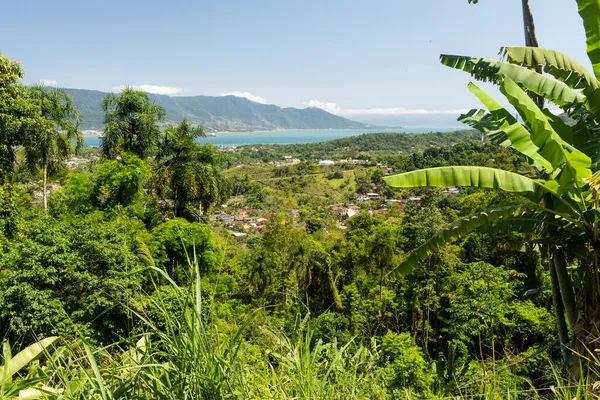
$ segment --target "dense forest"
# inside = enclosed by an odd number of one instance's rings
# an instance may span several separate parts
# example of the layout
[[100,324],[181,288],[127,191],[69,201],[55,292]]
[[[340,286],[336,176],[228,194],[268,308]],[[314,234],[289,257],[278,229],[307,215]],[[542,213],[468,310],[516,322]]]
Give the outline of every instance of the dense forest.
[[[459,118],[472,129],[449,133],[410,134],[380,133],[305,145],[258,145],[222,150],[198,143],[204,128],[184,120],[176,125],[165,124],[166,111],[143,92],[129,88],[102,98],[103,136],[101,148],[82,147],[81,114],[66,91],[42,86],[23,86],[21,65],[0,54],[0,398],[71,399],[442,399],[446,398],[527,399],[597,399],[600,395],[600,284],[598,231],[600,191],[598,79],[571,58],[553,51],[532,46],[503,49],[502,61],[442,55],[442,64],[471,73],[472,78],[494,83],[518,113],[518,118],[473,83],[468,87],[488,110],[472,110]],[[588,37],[600,36],[600,25],[591,0],[578,0]],[[600,76],[600,57],[592,46],[589,59]],[[562,119],[548,109],[558,104],[567,115]]]
[[297,144],[273,145],[266,144],[258,145],[248,145],[239,147],[235,153],[231,155],[234,161],[243,163],[281,161],[287,156],[306,160],[333,159],[337,160],[342,159],[375,159],[379,156],[386,158],[393,154],[414,153],[418,151],[433,147],[448,147],[455,144],[469,142],[479,139],[480,135],[477,131],[471,130],[456,132],[432,132],[428,135],[421,135],[390,133],[364,134],[357,137],[342,138],[324,142]]

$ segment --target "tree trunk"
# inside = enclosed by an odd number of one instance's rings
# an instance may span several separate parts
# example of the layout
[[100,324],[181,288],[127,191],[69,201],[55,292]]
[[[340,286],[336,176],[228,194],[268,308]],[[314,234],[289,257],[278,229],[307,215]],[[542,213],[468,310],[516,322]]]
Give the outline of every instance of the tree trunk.
[[532,13],[530,5],[528,0],[522,0],[523,15],[525,40],[526,46],[531,47],[539,47]]
[[570,352],[568,348],[570,344],[569,335],[569,331],[566,324],[564,307],[560,293],[560,289],[554,263],[551,254],[551,250],[549,247],[548,252],[548,263],[551,281],[553,305],[559,338],[561,345],[561,353],[565,364],[568,365],[569,361]]
[[48,164],[44,163],[43,168],[43,192],[42,190],[43,198],[43,204],[44,210],[47,210],[47,187],[46,189],[47,183],[47,165]]
[[566,265],[566,259],[563,253],[555,247],[552,251],[552,257],[558,281],[558,283],[562,300],[567,316],[571,330],[574,334],[574,328],[577,321],[577,310],[575,302],[575,298],[571,281]]
[[[572,333],[574,333],[575,313],[576,313],[574,293],[566,266],[566,261],[563,253],[558,250],[555,245],[549,245],[547,251],[547,260],[550,274],[553,300],[554,308],[558,331],[559,339],[561,343],[561,350],[565,363],[568,364],[569,352],[566,346],[570,345],[569,335],[564,316],[566,310],[567,316]],[[548,193],[544,195],[543,202],[545,208],[549,209],[553,209],[554,202],[551,194]],[[550,238],[557,235],[556,227],[550,226],[546,235]]]

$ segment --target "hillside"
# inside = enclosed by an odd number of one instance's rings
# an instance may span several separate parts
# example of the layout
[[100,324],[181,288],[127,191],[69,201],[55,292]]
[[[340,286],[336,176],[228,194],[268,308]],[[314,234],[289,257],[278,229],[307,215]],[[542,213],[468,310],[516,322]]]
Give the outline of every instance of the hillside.
[[[256,103],[244,98],[229,96],[216,97],[208,96],[170,97],[171,96],[150,94],[151,99],[165,109],[167,113],[167,122],[178,122],[185,118],[194,123],[205,127],[207,131],[243,131],[289,129],[361,129],[371,126],[334,115],[318,108],[307,108],[303,109],[289,108],[283,108],[273,105]],[[99,91],[79,89],[64,89],[71,95],[75,105],[83,113],[83,129],[103,129],[103,115],[100,105],[106,93]]]
[[459,143],[469,143],[480,140],[480,134],[474,130],[463,130],[454,132],[433,132],[425,134],[401,133],[372,133],[315,143],[291,144],[266,144],[241,146],[236,153],[232,154],[236,162],[247,163],[252,160],[271,161],[280,161],[285,156],[291,156],[306,160],[325,159],[341,159],[354,158],[369,153],[366,158],[384,154],[407,154],[421,150],[446,146],[452,146]]

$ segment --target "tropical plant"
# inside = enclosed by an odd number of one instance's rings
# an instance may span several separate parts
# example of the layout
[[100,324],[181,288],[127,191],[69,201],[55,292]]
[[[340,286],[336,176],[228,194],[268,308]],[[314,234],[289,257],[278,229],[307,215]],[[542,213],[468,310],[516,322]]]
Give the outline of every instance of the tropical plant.
[[47,125],[40,113],[39,107],[30,101],[27,90],[19,81],[23,74],[21,66],[17,63],[0,54],[0,183],[3,183],[12,172],[16,159],[16,152],[17,146],[25,145],[25,139],[34,132],[45,129]]
[[216,153],[210,145],[200,145],[195,142],[196,138],[205,136],[202,127],[196,127],[185,120],[176,126],[167,126],[160,136],[159,149],[157,157],[158,165],[155,188],[161,196],[173,199],[176,216],[191,219],[193,215],[187,207],[191,205],[201,209],[202,214],[206,214],[213,205],[228,197],[231,190],[230,182],[221,175],[221,168],[223,164],[228,164],[228,160],[220,153]]
[[119,94],[111,93],[104,98],[102,105],[105,125],[102,143],[102,154],[108,158],[115,158],[122,151],[133,153],[142,159],[147,157],[155,147],[158,141],[159,131],[158,123],[164,120],[166,112],[163,108],[151,102],[147,93],[127,86]]
[[[91,194],[91,203],[103,209],[113,207],[120,205],[124,207],[134,204],[138,200],[143,197],[144,186],[148,181],[151,175],[151,170],[147,163],[135,155],[130,153],[122,152],[120,159],[104,161],[97,170],[94,177],[93,189],[91,193],[85,191],[81,194]],[[83,184],[81,188],[85,188],[85,180]]]
[[[598,39],[600,35],[599,8],[596,0],[578,0],[580,14],[584,22],[588,39],[588,52],[596,77],[574,60],[565,55],[552,50],[528,47],[509,47],[502,50],[505,62],[470,57],[441,55],[443,65],[469,72],[474,79],[496,83],[511,105],[518,111],[522,123],[490,96],[474,84],[469,83],[469,89],[490,111],[473,110],[458,119],[486,133],[492,141],[513,148],[527,157],[538,172],[535,177],[497,169],[480,167],[442,167],[415,171],[385,178],[390,187],[465,186],[498,190],[521,194],[524,201],[483,211],[459,221],[435,235],[414,251],[400,264],[398,271],[405,274],[444,244],[454,241],[479,228],[514,229],[535,234],[538,243],[546,246],[556,313],[563,345],[569,344],[560,325],[563,306],[577,346],[588,345],[600,334],[597,320],[600,313],[600,274],[598,269],[600,245],[598,230],[600,190],[599,135],[596,128],[600,107],[599,93],[600,57]],[[576,121],[572,127],[533,100],[537,95],[560,107]]]
[[44,209],[47,210],[47,181],[48,169],[55,170],[66,161],[72,152],[72,142],[76,140],[78,149],[83,143],[82,135],[78,128],[80,117],[79,113],[72,103],[70,96],[62,89],[51,88],[40,85],[36,85],[29,88],[29,95],[32,101],[39,106],[43,117],[48,122],[43,129],[38,129],[30,134],[25,145],[25,152],[27,164],[34,171],[41,166],[43,187],[42,192]]
[[0,398],[13,398],[17,394],[20,399],[22,393],[34,390],[36,394],[40,395],[42,394],[33,388],[38,381],[34,378],[17,379],[17,373],[42,355],[51,346],[58,340],[58,337],[52,336],[41,340],[29,346],[21,351],[13,357],[11,353],[10,343],[7,341],[2,342],[2,352],[0,360]]

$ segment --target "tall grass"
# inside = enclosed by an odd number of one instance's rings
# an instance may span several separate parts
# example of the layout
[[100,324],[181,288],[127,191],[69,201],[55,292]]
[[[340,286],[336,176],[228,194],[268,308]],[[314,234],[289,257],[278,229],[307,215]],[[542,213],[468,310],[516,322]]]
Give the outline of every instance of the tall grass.
[[[160,296],[149,296],[147,306],[155,310],[151,315],[139,310],[133,312],[140,328],[139,333],[133,337],[107,347],[92,346],[83,336],[73,340],[65,340],[57,347],[41,346],[31,358],[20,361],[19,368],[28,366],[27,373],[20,375],[11,368],[11,381],[0,375],[0,398],[84,399],[283,399],[386,399],[391,398],[420,399],[425,398],[402,388],[393,390],[387,387],[387,373],[378,351],[379,347],[374,338],[368,346],[351,341],[344,343],[326,343],[313,337],[313,332],[302,325],[292,339],[273,326],[258,323],[259,310],[252,313],[240,324],[223,332],[213,323],[210,296],[203,295],[198,263],[194,256],[189,262],[193,279],[188,287],[180,287],[162,270],[154,267],[156,289],[165,282],[176,294],[175,306]],[[563,373],[554,369],[555,384],[545,390],[523,389],[523,381],[513,376],[481,373],[469,381],[453,382],[453,392],[450,396],[437,390],[439,398],[468,399],[518,399],[545,398],[565,400],[580,399],[598,399],[595,389],[600,379],[597,374],[582,375],[576,385],[562,377]],[[10,350],[6,345],[0,372],[7,370]],[[600,366],[599,353],[586,356],[590,364]],[[452,372],[445,379],[461,379],[462,374]],[[46,357],[44,364],[35,361],[43,352]],[[259,338],[248,337],[248,331],[259,332]]]

